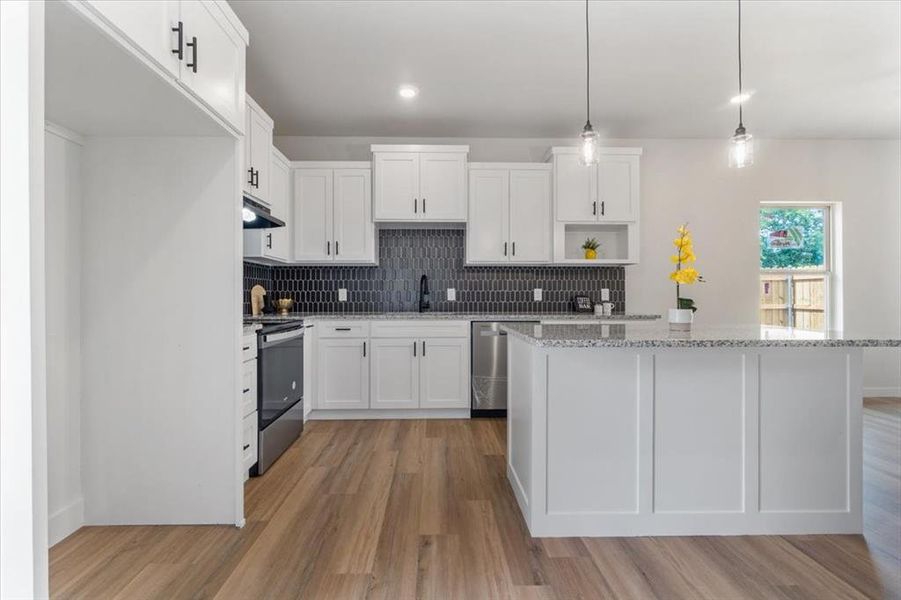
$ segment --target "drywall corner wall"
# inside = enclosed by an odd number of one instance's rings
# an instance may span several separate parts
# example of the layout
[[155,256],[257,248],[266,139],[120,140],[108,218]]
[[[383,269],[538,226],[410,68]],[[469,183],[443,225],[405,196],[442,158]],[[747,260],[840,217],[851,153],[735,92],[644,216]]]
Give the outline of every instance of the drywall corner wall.
[[[901,335],[901,140],[759,140],[754,166],[737,171],[727,168],[727,139],[605,139],[606,146],[636,146],[642,148],[640,265],[626,267],[627,311],[664,314],[673,303],[674,290],[669,280],[671,243],[677,225],[689,221],[693,231],[700,269],[709,282],[689,290],[700,306],[697,322],[708,326],[757,323],[759,286],[758,207],[761,201],[811,201],[840,203],[842,208],[843,288],[843,327],[851,335]],[[470,144],[469,161],[541,161],[550,145],[574,145],[575,139],[508,138],[396,138],[276,136],[274,144],[292,160],[369,160],[371,143]],[[901,349],[867,349],[864,357],[865,393],[869,395],[901,395]]]
[[78,135],[48,123],[45,137],[46,293],[48,300],[45,307],[48,369],[47,379],[48,483],[49,545],[53,545],[79,528],[85,519],[81,480],[81,265],[82,196],[81,181],[83,141]]
[[240,332],[240,151],[234,138],[89,138],[85,146],[82,325],[83,396],[82,401],[82,466],[86,524],[132,524],[241,523],[243,490],[239,476],[240,426],[238,411]]

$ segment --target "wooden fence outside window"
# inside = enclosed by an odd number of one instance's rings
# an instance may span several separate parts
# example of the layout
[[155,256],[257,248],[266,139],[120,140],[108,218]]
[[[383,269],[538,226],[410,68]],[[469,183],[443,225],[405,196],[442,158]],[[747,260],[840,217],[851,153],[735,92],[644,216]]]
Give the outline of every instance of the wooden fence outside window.
[[826,322],[826,276],[822,274],[762,274],[760,280],[760,323],[764,325],[781,326],[816,331],[824,331]]

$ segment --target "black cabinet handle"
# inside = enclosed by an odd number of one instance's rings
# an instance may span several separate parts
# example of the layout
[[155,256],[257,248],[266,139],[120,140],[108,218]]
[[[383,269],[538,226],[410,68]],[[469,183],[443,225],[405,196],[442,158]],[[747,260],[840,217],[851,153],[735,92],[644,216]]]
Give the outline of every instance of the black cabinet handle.
[[183,22],[179,20],[177,26],[170,29],[174,32],[177,32],[178,36],[177,48],[172,50],[172,53],[177,55],[178,60],[183,60],[184,36]]
[[250,388],[244,388],[243,391],[243,393],[246,393],[250,391]]
[[352,329],[349,327],[337,327],[336,326],[335,331],[349,331]]
[[339,255],[339,242],[336,240],[335,244],[336,248],[336,256]]
[[248,168],[249,177],[248,182],[247,180],[248,185],[253,186],[254,176],[254,171],[253,167]]
[[426,211],[426,199],[424,196],[423,201],[423,213],[427,212]]
[[253,181],[253,187],[258,189],[259,187],[259,179],[260,171],[257,169],[254,170]]
[[270,233],[268,234],[267,235],[267,246],[270,250],[272,247],[272,234]]
[[327,255],[330,255],[330,241],[327,241]]
[[591,204],[593,205],[592,212],[593,210],[592,214],[595,215],[597,214],[597,202],[595,201]]
[[244,346],[243,349],[245,351],[249,350],[250,348],[250,346]]
[[415,358],[417,355],[417,345],[415,339],[413,342],[413,354]]
[[504,244],[504,254],[505,258],[507,256],[507,252],[508,242],[505,241]]
[[185,64],[187,67],[191,68],[194,73],[197,73],[198,57],[198,50],[197,37],[193,35],[192,40],[185,45],[193,49],[193,57],[192,55],[193,62]]
[[512,242],[512,255],[515,256],[515,242],[516,241]]
[[250,444],[246,444],[243,446],[243,450],[247,451],[246,450],[250,447]]
[[424,339],[422,342],[422,355],[423,357],[426,356],[426,343]]
[[414,213],[417,213],[418,211],[418,199],[416,198],[414,198]]
[[605,201],[602,201],[601,204],[601,215],[604,216],[605,214]]
[[367,345],[365,341],[363,343],[363,357],[366,357],[367,353],[367,349],[366,351]]

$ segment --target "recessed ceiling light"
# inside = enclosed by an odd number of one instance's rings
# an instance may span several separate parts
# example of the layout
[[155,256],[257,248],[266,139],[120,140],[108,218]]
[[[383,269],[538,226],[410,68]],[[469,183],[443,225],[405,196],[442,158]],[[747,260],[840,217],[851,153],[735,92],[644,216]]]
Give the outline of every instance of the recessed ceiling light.
[[748,92],[746,92],[735,96],[730,99],[731,104],[740,104],[745,102],[750,99],[752,94]]
[[419,89],[413,85],[406,84],[399,87],[398,93],[401,97],[405,99],[412,99],[419,95]]

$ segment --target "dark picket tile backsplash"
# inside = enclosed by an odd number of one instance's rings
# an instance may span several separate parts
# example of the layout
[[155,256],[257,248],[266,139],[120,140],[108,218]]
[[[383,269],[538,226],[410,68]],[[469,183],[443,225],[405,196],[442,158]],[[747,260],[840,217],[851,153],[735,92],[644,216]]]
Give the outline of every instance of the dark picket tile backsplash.
[[[609,288],[616,311],[625,311],[625,272],[623,267],[598,267],[520,266],[464,267],[465,232],[457,229],[399,229],[379,231],[379,265],[375,267],[350,267],[264,266],[244,263],[244,311],[250,313],[249,290],[253,285],[262,284],[268,291],[267,301],[284,297],[294,298],[297,312],[335,312],[418,311],[419,280],[423,273],[429,277],[432,311],[467,312],[569,312],[572,295],[586,295],[599,302],[601,288]],[[537,287],[543,288],[543,302],[533,302],[533,290]],[[348,289],[348,302],[338,302],[338,288]],[[456,288],[456,302],[447,302],[446,293],[449,287]]]

